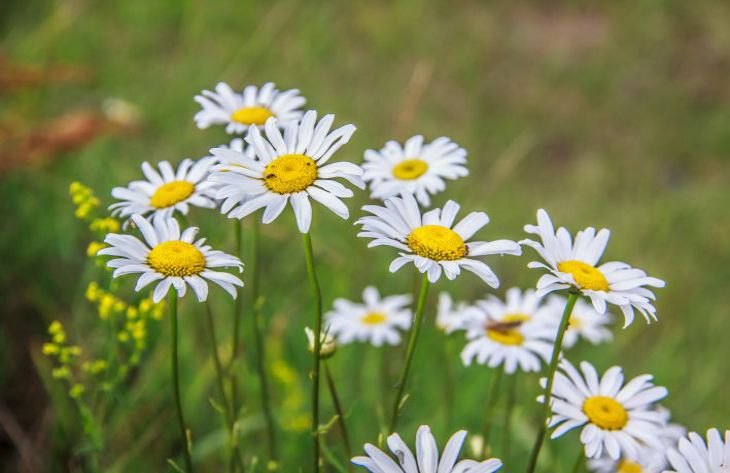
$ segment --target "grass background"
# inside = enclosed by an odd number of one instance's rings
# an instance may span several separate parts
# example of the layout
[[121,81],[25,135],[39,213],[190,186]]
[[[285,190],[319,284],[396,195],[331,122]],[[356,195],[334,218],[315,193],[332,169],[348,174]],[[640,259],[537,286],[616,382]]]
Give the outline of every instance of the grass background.
[[[602,368],[621,363],[629,376],[649,371],[671,391],[667,402],[676,420],[695,430],[730,426],[727,398],[730,353],[727,287],[730,280],[730,82],[730,5],[722,1],[620,0],[587,6],[580,2],[453,2],[399,1],[337,2],[129,1],[117,2],[12,0],[0,6],[2,51],[15,62],[33,64],[68,63],[91,67],[93,80],[81,85],[50,83],[43,87],[0,92],[0,119],[4,125],[29,130],[78,107],[95,108],[107,97],[123,98],[140,109],[142,126],[138,134],[101,137],[50,162],[19,167],[0,176],[2,270],[0,276],[3,410],[25,431],[47,431],[36,452],[50,471],[81,471],[72,421],[48,422],[68,417],[59,401],[53,409],[29,356],[37,352],[50,320],[64,320],[72,338],[93,345],[105,336],[81,294],[91,276],[83,251],[90,236],[74,217],[66,189],[73,179],[91,185],[109,204],[109,190],[139,176],[140,162],[203,156],[208,148],[228,140],[221,130],[197,131],[191,118],[198,108],[191,96],[221,80],[237,85],[274,80],[281,88],[299,88],[314,109],[336,113],[338,123],[356,123],[358,132],[337,158],[359,162],[364,150],[415,134],[449,136],[469,150],[470,176],[451,185],[434,203],[454,197],[466,210],[485,209],[493,221],[482,234],[487,238],[518,238],[538,207],[547,208],[556,221],[573,229],[591,225],[609,227],[613,233],[606,258],[627,261],[667,281],[667,289],[657,291],[660,322],[647,327],[640,319],[607,346],[578,348],[569,358],[589,359]],[[267,297],[269,369],[278,373],[273,402],[288,414],[279,418],[284,471],[306,470],[309,448],[305,434],[282,426],[307,410],[303,327],[311,318],[299,236],[289,212],[265,229],[263,289]],[[166,457],[179,454],[168,393],[167,342],[163,332],[129,385],[109,430],[102,462],[113,471],[161,471]],[[460,367],[456,354],[464,341],[455,338],[445,352],[430,309],[401,430],[409,442],[418,424],[430,423],[441,440],[458,428],[480,430],[489,370]],[[393,252],[383,249],[367,250],[352,224],[316,208],[313,236],[327,306],[336,297],[358,298],[363,286],[372,283],[388,294],[412,289],[412,279],[407,270],[392,276],[386,269]],[[214,387],[200,310],[188,299],[182,308],[184,397],[202,471],[214,471],[221,431],[217,415],[206,402]],[[395,375],[384,367],[400,356],[400,348],[378,351],[349,345],[331,362],[343,393],[356,446],[378,438],[373,413]],[[515,446],[507,470],[520,472],[535,424],[534,377],[522,377]],[[254,374],[244,365],[241,369],[248,409],[244,414],[246,453],[264,455],[263,433]],[[194,210],[190,217],[217,246],[233,251],[233,226],[221,216]],[[504,287],[533,285],[539,275],[524,268],[529,257],[491,259]],[[471,300],[482,296],[488,289],[468,273],[452,283],[442,282],[432,291],[431,308],[440,289]],[[550,444],[557,471],[568,468],[578,447],[573,434]],[[0,435],[3,471],[20,468],[12,441]],[[214,290],[220,335],[227,335],[230,305]],[[456,402],[449,408],[444,387],[444,369],[453,371]],[[368,197],[362,192],[348,203],[354,216]],[[250,345],[250,324],[246,321],[244,339]],[[286,367],[297,376],[285,384]],[[334,435],[328,445],[339,449]]]

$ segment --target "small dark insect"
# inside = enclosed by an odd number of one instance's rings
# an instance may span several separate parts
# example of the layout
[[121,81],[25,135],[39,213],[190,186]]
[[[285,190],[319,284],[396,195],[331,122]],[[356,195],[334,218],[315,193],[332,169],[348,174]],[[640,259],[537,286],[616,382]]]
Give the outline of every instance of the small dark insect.
[[267,174],[265,177],[266,179],[270,179],[276,177],[275,174]]
[[523,322],[521,321],[506,322],[502,322],[489,320],[485,324],[485,329],[504,333],[510,330],[515,329],[521,326]]

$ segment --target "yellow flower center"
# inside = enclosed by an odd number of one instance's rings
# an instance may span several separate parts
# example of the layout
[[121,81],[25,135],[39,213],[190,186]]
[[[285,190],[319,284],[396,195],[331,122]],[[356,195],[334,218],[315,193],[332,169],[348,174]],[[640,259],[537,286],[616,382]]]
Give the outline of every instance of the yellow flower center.
[[557,269],[561,272],[571,274],[576,283],[581,289],[585,289],[597,291],[608,291],[609,287],[608,283],[604,275],[595,267],[583,262],[575,260],[568,260],[558,264]]
[[584,402],[582,409],[584,413],[588,418],[591,423],[605,430],[620,430],[628,423],[628,414],[624,407],[619,402],[612,398],[604,396],[596,396],[587,398]]
[[189,243],[177,240],[172,240],[161,243],[151,250],[147,257],[147,262],[153,269],[159,273],[169,277],[179,277],[195,275],[201,272],[205,269],[206,261],[204,256],[198,248]]
[[264,181],[267,187],[272,191],[279,194],[286,194],[299,192],[304,190],[315,182],[318,176],[317,167],[315,161],[307,156],[300,154],[286,154],[275,159],[266,166],[264,173]]
[[639,464],[628,460],[622,460],[618,466],[617,473],[643,473],[643,468]]
[[161,186],[157,189],[150,199],[150,205],[156,208],[165,208],[176,204],[186,199],[195,192],[195,185],[187,181],[172,181]]
[[428,165],[425,161],[415,158],[417,159],[408,159],[401,162],[394,166],[392,170],[393,175],[398,179],[405,180],[411,180],[416,179],[426,173],[428,169]]
[[376,325],[384,323],[386,321],[386,317],[384,314],[376,312],[368,313],[361,318],[361,322],[367,325]]
[[570,317],[568,325],[569,328],[577,329],[577,330],[583,327],[583,322],[579,319],[575,317]]
[[524,337],[518,329],[521,324],[531,319],[530,315],[517,313],[504,316],[500,321],[487,326],[487,337],[496,342],[505,345],[522,345],[524,341]]
[[437,225],[426,225],[414,229],[407,237],[406,242],[412,251],[423,257],[438,261],[446,260],[451,261],[463,258],[467,253],[467,248],[461,236],[452,230],[443,226]]
[[246,125],[264,125],[269,117],[274,116],[274,113],[265,107],[255,106],[245,107],[239,109],[232,113],[230,117],[233,121]]

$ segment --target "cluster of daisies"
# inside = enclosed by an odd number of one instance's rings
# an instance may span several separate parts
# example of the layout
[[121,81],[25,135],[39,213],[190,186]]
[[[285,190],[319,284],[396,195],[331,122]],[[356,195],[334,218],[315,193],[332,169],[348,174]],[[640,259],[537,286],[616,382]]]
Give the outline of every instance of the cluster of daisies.
[[[280,91],[271,83],[246,87],[240,92],[222,83],[194,97],[202,109],[194,116],[198,127],[222,126],[235,137],[230,143],[211,148],[209,157],[183,160],[176,168],[168,162],[142,164],[140,179],[112,190],[112,213],[128,219],[124,234],[109,234],[101,254],[109,256],[115,277],[138,273],[137,292],[155,283],[152,299],[159,301],[172,289],[182,298],[188,286],[201,303],[209,297],[208,281],[217,284],[234,298],[244,281],[223,269],[244,270],[239,258],[214,249],[198,236],[196,227],[180,228],[191,207],[217,210],[231,219],[245,219],[260,210],[262,223],[269,224],[290,207],[300,233],[311,231],[313,201],[346,220],[350,213],[344,200],[354,196],[353,188],[368,189],[375,203],[362,207],[358,236],[369,240],[368,247],[387,246],[398,250],[389,268],[392,273],[410,264],[432,284],[443,276],[454,281],[465,269],[493,289],[501,282],[484,259],[496,255],[521,255],[523,248],[532,249],[540,259],[527,265],[542,272],[535,289],[508,288],[503,299],[490,294],[475,302],[453,301],[447,292],[439,295],[436,325],[446,336],[462,332],[465,339],[460,361],[504,370],[508,374],[543,371],[558,349],[561,360],[551,386],[549,427],[554,438],[578,427],[590,470],[600,472],[730,473],[730,432],[709,431],[706,440],[671,423],[667,410],[659,404],[668,390],[653,384],[650,374],[625,380],[621,367],[611,367],[601,375],[586,361],[575,367],[562,353],[582,339],[594,344],[611,340],[609,305],[619,308],[627,327],[638,313],[648,322],[657,319],[652,288],[662,287],[665,283],[626,263],[602,260],[609,238],[609,230],[588,228],[574,235],[562,227],[556,229],[545,209],[537,212],[537,225],[524,226],[529,237],[518,242],[506,239],[482,240],[475,236],[490,222],[487,213],[476,211],[460,215],[460,205],[449,199],[442,208],[429,209],[433,196],[445,190],[446,183],[468,175],[466,151],[446,136],[427,142],[419,135],[400,143],[389,140],[381,149],[365,151],[362,165],[333,159],[337,151],[349,141],[356,129],[351,123],[336,127],[334,116],[303,110],[305,100],[297,90]],[[335,345],[363,342],[377,346],[399,344],[414,322],[411,295],[381,295],[376,287],[366,287],[360,303],[338,298],[326,316],[324,346],[333,354]],[[352,458],[353,463],[376,473],[490,473],[503,467],[500,459],[458,460],[466,432],[456,432],[441,451],[427,425],[417,429],[415,455],[395,432],[385,441],[392,456],[371,444],[365,444],[365,455]],[[577,295],[560,348],[555,346],[568,295]]]

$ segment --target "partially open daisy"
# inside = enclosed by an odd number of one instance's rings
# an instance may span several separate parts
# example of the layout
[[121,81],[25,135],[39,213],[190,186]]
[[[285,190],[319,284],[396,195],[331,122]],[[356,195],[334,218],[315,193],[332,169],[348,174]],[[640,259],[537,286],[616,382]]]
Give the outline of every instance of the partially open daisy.
[[551,310],[542,305],[540,300],[535,297],[534,291],[522,291],[517,288],[510,288],[505,302],[494,296],[476,303],[475,308],[481,314],[481,318],[470,318],[466,324],[466,335],[469,342],[462,351],[461,356],[463,363],[468,366],[475,360],[479,363],[494,368],[502,366],[506,373],[514,373],[518,368],[525,372],[535,372],[540,370],[542,360],[548,361],[552,353],[554,329],[544,321],[549,317],[545,312]]
[[205,180],[214,161],[212,158],[202,158],[195,162],[189,159],[184,159],[175,171],[168,161],[163,161],[158,164],[159,173],[147,162],[142,163],[142,170],[146,180],[133,181],[126,187],[117,187],[112,190],[112,196],[122,201],[113,204],[109,207],[113,215],[127,217],[136,214],[146,215],[151,213],[155,216],[170,217],[177,211],[183,214],[187,214],[191,205],[206,208],[215,208],[215,203],[211,196],[213,184]]
[[551,220],[546,211],[541,208],[537,213],[538,225],[525,225],[525,231],[540,236],[541,242],[526,239],[520,242],[535,249],[547,264],[540,262],[531,262],[527,267],[547,269],[551,273],[542,276],[537,283],[538,295],[542,296],[554,291],[570,288],[579,291],[590,298],[596,310],[600,313],[605,313],[607,303],[616,304],[622,311],[625,318],[625,328],[634,321],[634,310],[638,310],[649,323],[652,319],[656,320],[656,310],[653,304],[655,294],[644,286],[661,287],[665,285],[664,281],[649,276],[643,271],[620,262],[608,262],[597,266],[604,252],[609,239],[609,232],[606,228],[598,231],[591,227],[577,233],[573,242],[570,233],[562,226],[555,231]]
[[[668,394],[666,388],[654,386],[651,375],[641,375],[624,384],[622,369],[616,366],[609,368],[600,379],[594,367],[585,361],[580,364],[582,374],[569,362],[563,358],[555,375],[552,393],[551,407],[553,415],[550,419],[549,427],[556,427],[550,438],[556,438],[577,427],[582,427],[580,438],[585,447],[586,458],[601,458],[604,454],[615,460],[623,459],[636,460],[644,447],[662,450],[661,431],[665,423],[665,417],[654,409],[654,404]],[[543,378],[540,383],[545,386],[547,378]],[[543,403],[543,395],[537,399]]]
[[447,137],[441,137],[425,145],[423,136],[419,135],[407,140],[404,146],[395,141],[388,141],[380,151],[369,150],[365,152],[364,172],[363,177],[365,181],[370,183],[371,198],[384,199],[400,195],[404,192],[414,194],[420,203],[425,206],[430,206],[430,196],[445,190],[445,179],[452,180],[469,175],[465,165],[467,152]]
[[205,245],[205,239],[194,240],[199,228],[190,227],[181,232],[179,225],[175,219],[157,216],[152,223],[140,215],[130,217],[143,236],[143,241],[131,235],[121,234],[108,234],[104,241],[110,246],[99,251],[97,255],[105,255],[117,257],[107,262],[108,267],[115,268],[112,276],[117,277],[128,274],[141,273],[134,290],[139,291],[151,283],[158,281],[153,293],[153,301],[156,303],[163,299],[172,285],[180,297],[184,297],[188,284],[201,302],[207,299],[208,287],[206,280],[216,283],[234,298],[236,297],[236,286],[243,286],[243,282],[237,277],[225,272],[216,271],[211,268],[237,268],[239,272],[243,272],[243,265],[239,259]]
[[[248,196],[238,184],[240,178],[234,174],[223,171],[213,175],[209,174],[207,179],[214,185],[211,191],[212,195],[220,202],[221,213],[226,214],[235,207],[242,204],[247,200]],[[253,147],[246,144],[242,138],[235,138],[227,145],[223,145],[218,148],[223,149],[227,149],[237,152],[212,157],[214,158],[216,166],[211,169],[221,169],[224,167],[244,167],[245,163],[241,161],[240,157],[244,156],[251,159],[256,160],[256,158]]]
[[385,200],[384,206],[366,205],[362,209],[373,215],[361,218],[356,223],[362,225],[362,230],[357,236],[374,239],[367,246],[372,247],[386,245],[401,250],[400,256],[391,263],[389,271],[394,272],[407,263],[413,263],[420,272],[428,275],[428,280],[432,283],[436,282],[443,272],[449,280],[453,280],[460,274],[461,268],[471,271],[492,287],[498,287],[499,281],[495,273],[483,262],[474,258],[480,256],[502,254],[521,255],[520,245],[510,240],[483,241],[469,242],[472,236],[490,221],[485,212],[472,212],[456,224],[454,222],[460,207],[455,201],[448,201],[442,209],[434,209],[422,215],[414,196],[408,193],[402,196]]
[[[584,339],[595,345],[612,340],[613,336],[611,331],[607,327],[611,322],[612,319],[611,314],[607,313],[602,314],[598,313],[592,305],[582,300],[577,300],[570,317],[568,327],[563,339],[563,348],[571,348],[577,343],[579,339]],[[547,312],[550,316],[553,327],[557,331],[566,302],[565,298],[561,296],[553,295],[547,299],[546,305],[551,309]]]
[[363,303],[354,302],[341,298],[334,300],[334,309],[325,315],[328,332],[336,338],[338,343],[347,344],[355,341],[368,342],[375,346],[380,346],[384,343],[394,345],[400,343],[401,337],[399,330],[407,330],[411,325],[412,312],[409,308],[411,301],[411,295],[398,295],[381,297],[376,287],[369,286],[363,290]]
[[717,428],[713,428],[707,431],[707,441],[695,432],[691,432],[687,438],[681,438],[676,449],[672,448],[667,451],[667,457],[673,470],[668,470],[664,473],[730,473],[730,430],[726,430],[724,434],[724,440]]
[[387,438],[387,444],[395,459],[370,443],[364,445],[366,456],[359,456],[352,459],[352,463],[366,468],[373,473],[492,473],[501,469],[503,465],[499,459],[493,458],[480,462],[473,460],[462,460],[457,463],[458,457],[467,432],[463,430],[456,432],[448,441],[440,456],[437,443],[428,426],[423,425],[417,430],[415,455],[398,434],[394,433]]
[[439,329],[448,334],[460,330],[465,330],[469,321],[475,319],[482,319],[482,312],[462,301],[454,302],[448,292],[441,292],[439,296],[437,309],[436,324]]
[[334,115],[326,115],[316,124],[316,111],[308,111],[301,121],[288,124],[284,129],[283,137],[274,118],[269,119],[265,126],[265,137],[256,126],[250,129],[245,140],[253,146],[256,159],[234,150],[226,148],[215,148],[210,151],[222,161],[233,160],[235,164],[223,164],[215,166],[211,180],[238,187],[240,192],[248,196],[245,202],[235,207],[228,213],[229,217],[240,219],[261,208],[265,208],[262,221],[267,224],[279,216],[289,201],[293,209],[299,230],[306,234],[311,226],[312,212],[310,197],[325,206],[344,219],[349,217],[348,207],[339,199],[353,196],[353,192],[335,179],[341,178],[363,189],[364,184],[361,178],[362,169],[353,163],[345,162],[327,163],[334,153],[349,140],[355,130],[354,125],[346,125],[330,132]]
[[232,134],[243,134],[250,126],[263,126],[270,117],[277,117],[279,126],[298,121],[302,114],[300,109],[306,101],[296,89],[281,91],[277,90],[274,83],[266,83],[261,88],[251,85],[245,87],[241,93],[234,92],[228,84],[221,82],[216,85],[215,91],[203,90],[200,95],[196,95],[194,99],[203,108],[195,114],[194,119],[198,127],[202,129],[207,128],[212,125],[226,125],[226,132]]

